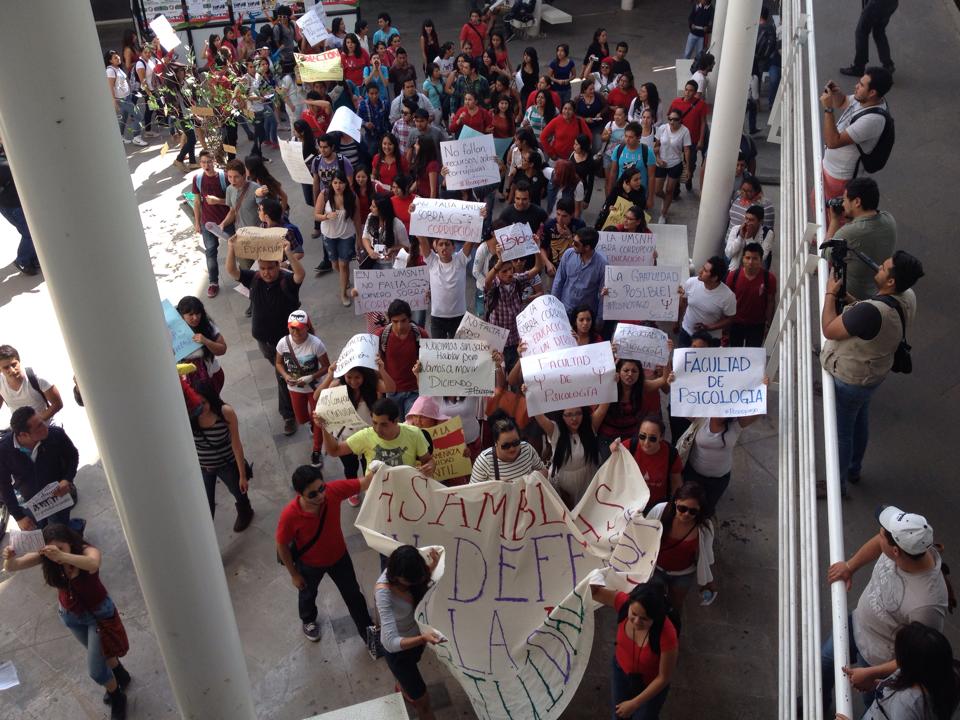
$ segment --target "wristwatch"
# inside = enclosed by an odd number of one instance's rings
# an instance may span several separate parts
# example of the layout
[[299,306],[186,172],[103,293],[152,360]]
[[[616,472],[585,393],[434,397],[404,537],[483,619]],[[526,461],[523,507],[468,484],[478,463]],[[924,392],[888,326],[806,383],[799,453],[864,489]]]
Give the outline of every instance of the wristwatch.
[[834,114],[835,110],[835,108],[829,107],[825,108],[824,107],[824,112],[825,112],[829,114]]

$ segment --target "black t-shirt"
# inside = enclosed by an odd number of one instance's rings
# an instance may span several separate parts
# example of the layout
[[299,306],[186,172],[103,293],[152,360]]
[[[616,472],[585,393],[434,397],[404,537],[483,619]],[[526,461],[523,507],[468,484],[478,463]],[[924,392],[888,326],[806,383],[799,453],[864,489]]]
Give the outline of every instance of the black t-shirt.
[[505,222],[510,225],[520,222],[526,222],[529,226],[534,234],[539,230],[548,217],[547,213],[541,207],[531,204],[525,211],[518,211],[512,206],[505,209],[500,216],[500,220]]
[[299,297],[300,285],[293,281],[293,273],[282,269],[278,280],[271,283],[265,282],[257,271],[249,270],[240,270],[240,282],[249,289],[252,308],[252,334],[255,339],[274,347],[288,333],[287,320],[290,313],[302,306]]
[[21,205],[8,162],[4,156],[0,156],[0,207],[10,208],[22,206]]
[[850,335],[865,340],[871,340],[876,337],[882,327],[882,315],[880,310],[873,304],[866,302],[859,302],[842,314],[843,326]]

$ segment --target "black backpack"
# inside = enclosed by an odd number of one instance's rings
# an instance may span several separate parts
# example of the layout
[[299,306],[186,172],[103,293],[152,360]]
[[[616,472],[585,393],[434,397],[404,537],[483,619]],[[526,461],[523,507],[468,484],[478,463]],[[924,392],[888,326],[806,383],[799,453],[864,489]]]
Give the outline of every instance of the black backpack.
[[870,107],[857,114],[851,119],[851,123],[857,119],[869,114],[879,114],[885,119],[884,128],[873,150],[867,154],[860,145],[856,144],[859,156],[854,172],[856,178],[861,167],[868,173],[875,173],[884,168],[891,154],[895,141],[895,126],[894,119],[886,109],[879,107]]

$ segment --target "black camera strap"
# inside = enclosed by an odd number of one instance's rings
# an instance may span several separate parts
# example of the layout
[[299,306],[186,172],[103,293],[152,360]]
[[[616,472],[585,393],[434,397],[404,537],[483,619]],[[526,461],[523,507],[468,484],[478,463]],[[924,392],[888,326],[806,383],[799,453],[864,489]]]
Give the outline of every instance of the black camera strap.
[[889,295],[876,295],[874,299],[896,310],[901,322],[902,330],[902,342],[906,344],[906,325],[905,316],[901,304],[896,299]]

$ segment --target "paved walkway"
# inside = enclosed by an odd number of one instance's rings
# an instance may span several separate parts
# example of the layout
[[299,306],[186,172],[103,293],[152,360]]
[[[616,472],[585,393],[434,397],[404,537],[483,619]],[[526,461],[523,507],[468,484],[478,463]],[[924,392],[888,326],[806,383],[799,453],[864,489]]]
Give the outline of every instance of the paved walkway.
[[[220,297],[206,304],[231,348],[222,360],[227,381],[223,397],[237,409],[246,451],[257,467],[250,494],[257,516],[248,531],[234,535],[232,499],[220,486],[215,524],[260,718],[294,720],[389,693],[395,684],[385,664],[369,659],[332,584],[324,583],[320,597],[323,639],[315,646],[301,635],[294,590],[285,572],[274,562],[273,533],[280,508],[290,498],[289,473],[309,458],[310,442],[304,429],[292,437],[282,435],[273,372],[258,352],[243,314],[246,303],[226,277]],[[686,608],[680,665],[663,715],[673,718],[771,718],[776,689],[776,428],[770,420],[750,427],[735,454],[734,481],[721,506],[720,550],[716,569],[721,595],[711,608],[700,608],[693,597]],[[86,674],[83,654],[56,617],[54,595],[36,571],[0,578],[0,660],[13,660],[22,684],[0,694],[0,717],[50,720],[103,717],[107,712]],[[79,516],[88,518],[88,538],[104,551],[103,578],[124,615],[132,646],[125,663],[135,678],[129,692],[131,718],[176,718],[177,712],[84,410],[68,399],[59,419],[81,449]],[[201,295],[206,286],[202,251],[190,221],[177,207],[175,198],[187,185],[154,140],[149,148],[130,148],[130,166],[161,295],[175,302],[186,293]],[[674,86],[673,71],[654,72],[653,67],[671,66],[685,39],[685,4],[642,2],[635,12],[623,13],[612,0],[602,0],[576,16],[576,24],[545,28],[549,37],[530,42],[548,60],[557,42],[569,42],[578,61],[596,26],[609,27],[612,42],[623,38],[631,44],[629,57],[639,81],[652,80],[664,89]],[[12,343],[69,397],[71,371],[42,278],[22,278],[11,265],[0,269],[0,341]],[[363,328],[360,320],[337,302],[336,280],[331,274],[315,280],[309,272],[300,297],[334,358],[346,339]],[[607,714],[609,660],[614,638],[614,614],[602,610],[591,664],[564,718],[594,718]],[[463,3],[383,2],[401,30],[419,27],[421,18],[432,15],[442,39],[454,38],[462,21]],[[427,653],[422,664],[439,718],[474,717],[464,693]],[[356,510],[343,506],[343,524],[362,587],[370,594],[379,563],[353,527]],[[689,223],[691,243],[696,216],[696,199],[685,194],[674,206],[671,222]],[[778,148],[761,142],[761,175],[776,176]],[[310,212],[292,191],[294,219],[309,237]],[[290,191],[292,186],[277,154],[269,151],[272,170]],[[307,239],[305,265],[312,268],[319,260],[319,242]],[[12,255],[11,231],[6,225],[0,231],[6,255]],[[603,199],[597,191],[586,214],[592,221]],[[327,460],[327,477],[340,477],[339,461]],[[511,42],[510,56],[516,63],[526,42]],[[555,5],[572,12],[575,4],[561,0]],[[774,396],[769,413],[777,417]]]

